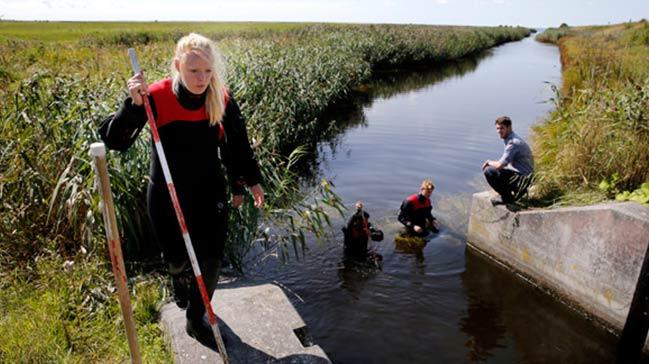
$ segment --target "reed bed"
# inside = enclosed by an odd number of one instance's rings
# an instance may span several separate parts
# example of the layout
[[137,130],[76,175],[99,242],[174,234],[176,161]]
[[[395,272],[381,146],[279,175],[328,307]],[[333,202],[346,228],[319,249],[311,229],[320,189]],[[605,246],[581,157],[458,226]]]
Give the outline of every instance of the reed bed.
[[539,190],[547,202],[574,203],[590,203],[612,198],[625,191],[633,191],[649,180],[649,25],[644,21],[605,27],[577,29],[574,34],[559,40],[564,70],[562,89],[557,89],[556,108],[546,121],[534,128],[532,139],[539,169]]

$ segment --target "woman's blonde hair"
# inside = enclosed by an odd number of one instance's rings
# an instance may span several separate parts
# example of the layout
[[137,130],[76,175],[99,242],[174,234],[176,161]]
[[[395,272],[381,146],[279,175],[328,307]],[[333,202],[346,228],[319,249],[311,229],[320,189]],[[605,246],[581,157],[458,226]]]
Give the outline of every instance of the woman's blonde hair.
[[175,60],[183,62],[186,55],[193,52],[207,60],[212,64],[212,75],[207,90],[205,105],[209,118],[209,122],[211,126],[215,126],[222,120],[225,110],[225,93],[226,91],[223,78],[225,76],[223,63],[220,54],[213,41],[206,37],[196,33],[191,33],[181,38],[177,43],[175,54],[171,63],[171,72],[173,80],[173,89],[175,93],[181,80],[181,76],[175,66]]

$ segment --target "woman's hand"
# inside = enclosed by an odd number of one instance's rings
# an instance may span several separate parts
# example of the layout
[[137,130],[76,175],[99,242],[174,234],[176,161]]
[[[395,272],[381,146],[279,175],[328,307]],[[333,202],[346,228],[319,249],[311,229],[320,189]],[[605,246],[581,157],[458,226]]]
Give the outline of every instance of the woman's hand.
[[243,201],[243,195],[233,195],[232,197],[231,204],[233,208],[237,208],[240,207]]
[[255,184],[249,188],[253,196],[254,201],[254,205],[256,208],[260,208],[263,204],[264,200],[264,192],[260,184]]
[[143,103],[143,95],[148,95],[148,87],[144,80],[143,73],[141,72],[132,77],[127,81],[127,85],[130,95],[132,99],[132,103],[137,106],[141,106]]
[[[255,184],[249,188],[253,196],[254,202],[254,207],[259,208],[263,205],[264,199],[264,192],[260,184]],[[233,195],[232,197],[231,204],[233,208],[237,208],[241,206],[244,198],[243,195]]]

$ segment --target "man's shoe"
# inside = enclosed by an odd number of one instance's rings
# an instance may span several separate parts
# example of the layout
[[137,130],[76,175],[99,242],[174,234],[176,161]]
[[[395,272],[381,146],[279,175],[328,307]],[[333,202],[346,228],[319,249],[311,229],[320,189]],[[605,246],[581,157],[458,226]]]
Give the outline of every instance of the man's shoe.
[[510,204],[514,203],[514,199],[512,197],[504,198],[502,196],[498,195],[499,196],[492,197],[490,200],[490,201],[492,205],[493,206],[505,204]]
[[496,196],[491,198],[490,197],[490,201],[492,205],[493,206],[500,205],[505,203],[501,197],[500,196]]

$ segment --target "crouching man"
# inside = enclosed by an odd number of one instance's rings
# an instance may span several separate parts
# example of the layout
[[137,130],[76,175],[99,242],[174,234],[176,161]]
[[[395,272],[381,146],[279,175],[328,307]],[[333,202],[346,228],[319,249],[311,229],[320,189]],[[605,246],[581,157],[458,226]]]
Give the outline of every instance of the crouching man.
[[511,119],[505,115],[496,119],[495,123],[497,132],[505,144],[504,151],[500,159],[496,161],[491,160],[487,160],[483,163],[482,168],[485,177],[489,185],[501,196],[491,199],[492,205],[503,204],[509,204],[514,202],[524,195],[532,180],[534,169],[534,164],[532,152],[528,144],[519,136],[513,131]]

